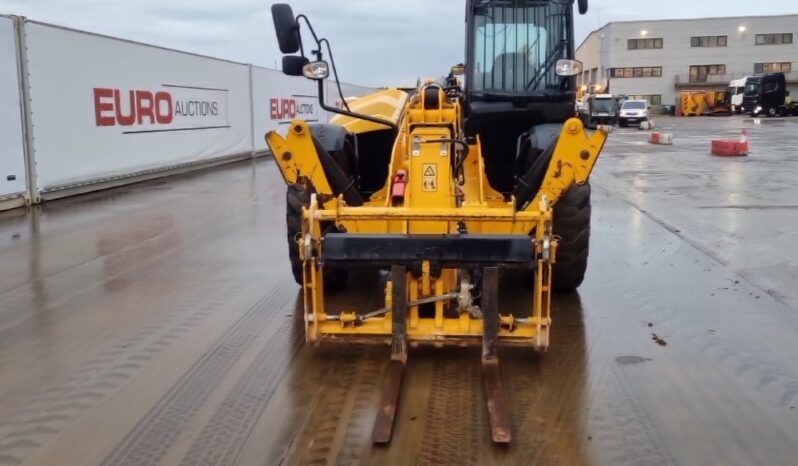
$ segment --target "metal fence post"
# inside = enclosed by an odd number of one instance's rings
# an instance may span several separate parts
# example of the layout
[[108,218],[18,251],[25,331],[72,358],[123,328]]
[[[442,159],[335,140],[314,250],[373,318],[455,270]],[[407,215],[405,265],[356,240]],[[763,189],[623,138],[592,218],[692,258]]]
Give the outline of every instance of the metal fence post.
[[250,113],[250,135],[251,155],[254,159],[256,153],[255,136],[255,105],[254,98],[255,100],[254,89],[254,74],[253,65],[249,63],[248,67],[249,71],[249,86],[248,93],[249,91]]
[[17,49],[18,79],[20,89],[23,135],[23,151],[25,160],[27,184],[26,201],[27,205],[40,203],[41,199],[38,186],[38,180],[36,168],[35,143],[32,118],[30,94],[30,87],[28,65],[28,54],[25,27],[26,18],[22,16],[14,16],[14,23]]

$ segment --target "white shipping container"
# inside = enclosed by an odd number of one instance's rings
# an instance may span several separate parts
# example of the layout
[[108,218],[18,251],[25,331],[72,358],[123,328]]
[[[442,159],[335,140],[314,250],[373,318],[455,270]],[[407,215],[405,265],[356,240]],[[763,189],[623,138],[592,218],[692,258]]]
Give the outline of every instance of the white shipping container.
[[23,196],[27,189],[21,105],[19,75],[14,19],[6,16],[0,16],[0,200]]
[[285,76],[282,72],[253,66],[253,115],[255,150],[261,151],[266,149],[264,136],[267,131],[283,128],[297,117],[312,122],[327,122],[327,114],[321,107],[318,100],[317,83],[302,77]]
[[32,119],[38,188],[44,192],[251,152],[252,140],[249,65],[240,64],[29,21],[25,25]]

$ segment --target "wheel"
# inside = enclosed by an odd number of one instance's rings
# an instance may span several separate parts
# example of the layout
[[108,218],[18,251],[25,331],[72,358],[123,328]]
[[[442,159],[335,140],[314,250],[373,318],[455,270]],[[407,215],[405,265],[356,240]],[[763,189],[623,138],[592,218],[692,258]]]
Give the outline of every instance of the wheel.
[[553,222],[553,234],[560,238],[555,263],[552,270],[552,285],[554,290],[558,292],[570,292],[579,287],[583,281],[586,269],[589,249],[591,206],[591,189],[589,183],[581,186],[574,185],[559,200],[554,207]]
[[769,117],[773,117],[777,116],[777,112],[775,107],[771,107],[773,108],[769,108],[767,113]]
[[[301,218],[302,208],[310,206],[310,192],[298,184],[287,187],[286,196],[286,218],[288,250],[292,273],[296,282],[301,285],[303,284],[303,268],[299,253],[298,239],[302,231],[302,223]],[[333,292],[345,288],[348,276],[348,271],[339,267],[324,266],[324,289]],[[321,225],[325,232],[338,231],[333,224]]]
[[619,127],[624,128],[622,127],[626,127],[626,121],[625,123],[622,119],[620,122],[619,120]]

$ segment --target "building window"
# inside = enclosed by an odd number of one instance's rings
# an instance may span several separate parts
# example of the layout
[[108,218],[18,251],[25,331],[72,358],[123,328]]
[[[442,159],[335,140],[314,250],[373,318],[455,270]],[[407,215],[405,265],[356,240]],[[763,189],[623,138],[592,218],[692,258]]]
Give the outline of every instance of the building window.
[[726,65],[698,65],[690,67],[690,82],[707,82],[711,80],[708,76],[715,76],[724,75],[726,72]]
[[754,66],[754,74],[780,73],[791,73],[791,62],[782,62],[780,63],[756,63]]
[[691,47],[727,47],[727,36],[723,36],[697,36],[691,38]]
[[756,34],[756,45],[769,45],[792,44],[793,42],[793,33],[780,33],[778,34]]
[[627,95],[628,100],[646,100],[649,105],[661,105],[662,95]]
[[658,77],[662,77],[662,67],[639,67],[635,68],[613,68],[609,69],[611,78],[635,78]]
[[647,39],[640,38],[642,39],[628,39],[628,50],[647,49],[663,49],[663,38],[655,38]]

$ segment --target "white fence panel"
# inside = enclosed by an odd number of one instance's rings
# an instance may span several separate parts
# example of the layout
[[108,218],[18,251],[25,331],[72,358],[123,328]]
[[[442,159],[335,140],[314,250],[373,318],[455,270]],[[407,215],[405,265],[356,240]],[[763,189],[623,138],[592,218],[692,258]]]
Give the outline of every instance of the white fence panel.
[[234,63],[33,22],[26,22],[25,26],[35,155],[39,189],[44,192],[71,186],[153,171],[252,151],[252,138],[248,65]]
[[22,126],[22,119],[19,78],[15,29],[13,19],[5,16],[0,16],[0,199],[20,196],[25,194],[27,188]]
[[265,133],[270,130],[283,128],[295,118],[301,118],[311,122],[327,122],[327,114],[321,107],[318,101],[317,84],[303,77],[294,77],[286,76],[282,72],[253,66],[253,114],[255,150],[259,151],[267,149],[264,138]]

